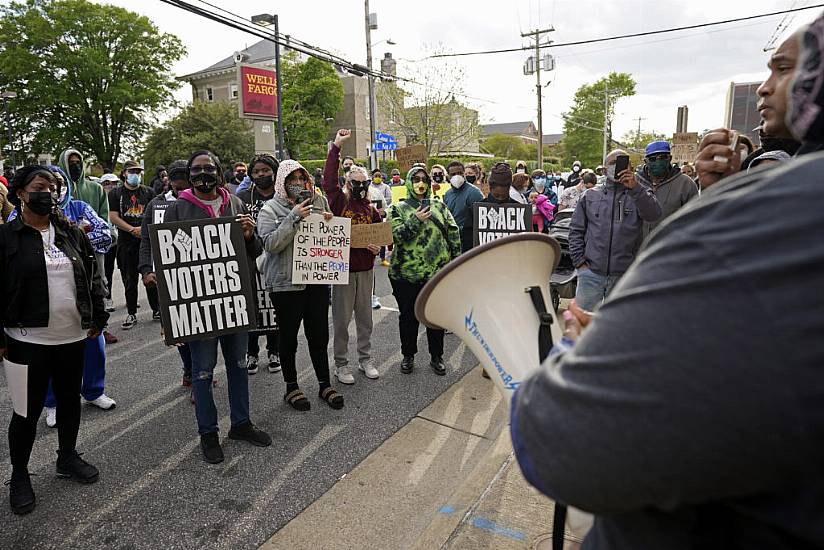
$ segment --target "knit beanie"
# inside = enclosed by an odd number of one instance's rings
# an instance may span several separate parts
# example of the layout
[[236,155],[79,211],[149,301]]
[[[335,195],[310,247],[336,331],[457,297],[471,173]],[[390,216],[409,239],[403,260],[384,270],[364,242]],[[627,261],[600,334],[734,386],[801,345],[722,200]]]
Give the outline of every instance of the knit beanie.
[[497,163],[492,169],[488,180],[489,186],[511,186],[513,176],[511,168],[508,163]]

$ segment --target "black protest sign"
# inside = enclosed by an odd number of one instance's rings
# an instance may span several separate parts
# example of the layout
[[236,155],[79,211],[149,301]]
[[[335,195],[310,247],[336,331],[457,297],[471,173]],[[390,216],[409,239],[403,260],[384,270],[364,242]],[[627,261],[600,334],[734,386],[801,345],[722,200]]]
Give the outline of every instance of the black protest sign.
[[492,203],[474,203],[473,208],[473,247],[511,235],[531,231],[532,227],[532,206],[515,203],[498,204]]
[[149,225],[153,257],[157,280],[165,340],[170,345],[252,330],[256,324],[255,299],[255,283],[250,273],[242,228],[235,218],[225,217]]
[[256,273],[256,279],[257,283],[256,288],[257,308],[257,327],[255,331],[262,333],[277,330],[277,323],[275,309],[270,294],[266,291],[263,277],[260,273]]

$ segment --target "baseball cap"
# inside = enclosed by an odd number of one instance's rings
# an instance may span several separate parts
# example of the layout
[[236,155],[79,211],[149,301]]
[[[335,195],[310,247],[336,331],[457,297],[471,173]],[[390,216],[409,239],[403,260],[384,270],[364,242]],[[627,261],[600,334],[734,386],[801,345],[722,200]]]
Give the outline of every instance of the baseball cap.
[[648,156],[661,153],[671,154],[671,150],[669,142],[665,141],[655,141],[648,144],[645,149],[645,156]]

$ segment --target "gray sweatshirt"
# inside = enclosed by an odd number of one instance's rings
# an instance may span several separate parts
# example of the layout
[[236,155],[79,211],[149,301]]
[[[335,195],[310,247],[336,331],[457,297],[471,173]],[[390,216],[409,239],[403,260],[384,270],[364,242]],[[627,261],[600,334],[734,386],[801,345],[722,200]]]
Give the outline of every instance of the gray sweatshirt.
[[635,173],[637,181],[652,189],[655,196],[662,209],[662,215],[660,219],[654,222],[645,222],[643,228],[644,239],[662,222],[692,199],[698,196],[698,187],[694,181],[679,170],[676,166],[672,166],[670,173],[661,183],[655,185],[645,166],[641,166]]
[[573,264],[577,267],[586,262],[592,271],[600,275],[613,275],[625,272],[634,259],[642,239],[643,222],[653,222],[659,219],[662,213],[661,208],[651,190],[641,183],[631,190],[618,183],[607,182],[586,191],[579,200],[570,224],[569,239],[569,248]]
[[570,353],[554,357],[522,385],[513,398],[511,429],[516,454],[526,478],[548,496],[596,515],[595,523],[584,544],[584,549],[824,548],[824,247],[824,200],[817,184],[824,169],[824,152],[776,168],[724,180],[672,216],[654,233]]

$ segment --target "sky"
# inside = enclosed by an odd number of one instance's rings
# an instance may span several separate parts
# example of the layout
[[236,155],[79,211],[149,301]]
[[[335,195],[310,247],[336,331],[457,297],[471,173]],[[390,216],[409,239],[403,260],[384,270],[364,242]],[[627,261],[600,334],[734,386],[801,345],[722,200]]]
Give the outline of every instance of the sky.
[[[760,81],[766,78],[769,53],[762,50],[781,23],[785,25],[777,44],[821,12],[820,8],[790,14],[788,21],[779,16],[695,30],[588,45],[548,48],[555,58],[556,69],[543,77],[543,133],[560,133],[564,124],[560,114],[569,109],[575,91],[583,84],[591,83],[613,71],[631,73],[637,84],[635,97],[618,100],[612,134],[619,137],[638,129],[639,118],[642,132],[674,133],[678,106],[689,106],[689,131],[699,131],[723,126],[725,99],[730,82]],[[398,75],[416,77],[422,67],[420,60],[437,48],[452,53],[517,47],[530,44],[520,33],[554,26],[555,31],[546,36],[556,44],[722,20],[817,4],[812,0],[418,0],[414,2],[370,0],[370,11],[378,14],[378,30],[372,32],[374,68],[387,50],[398,60]],[[441,80],[431,84],[450,89],[449,76],[460,70],[465,103],[478,110],[481,123],[536,120],[535,76],[524,76],[522,67],[528,52],[451,58],[437,63]],[[247,18],[267,10],[278,10],[281,31],[357,63],[365,64],[364,2],[348,0],[303,0],[296,2],[237,0],[207,0],[212,4]],[[154,0],[105,0],[149,17],[163,31],[178,35],[188,52],[173,69],[176,76],[195,72],[259,40],[254,37]],[[192,101],[190,88],[184,85],[176,95],[181,102]],[[393,47],[380,42],[387,39],[397,42]]]

